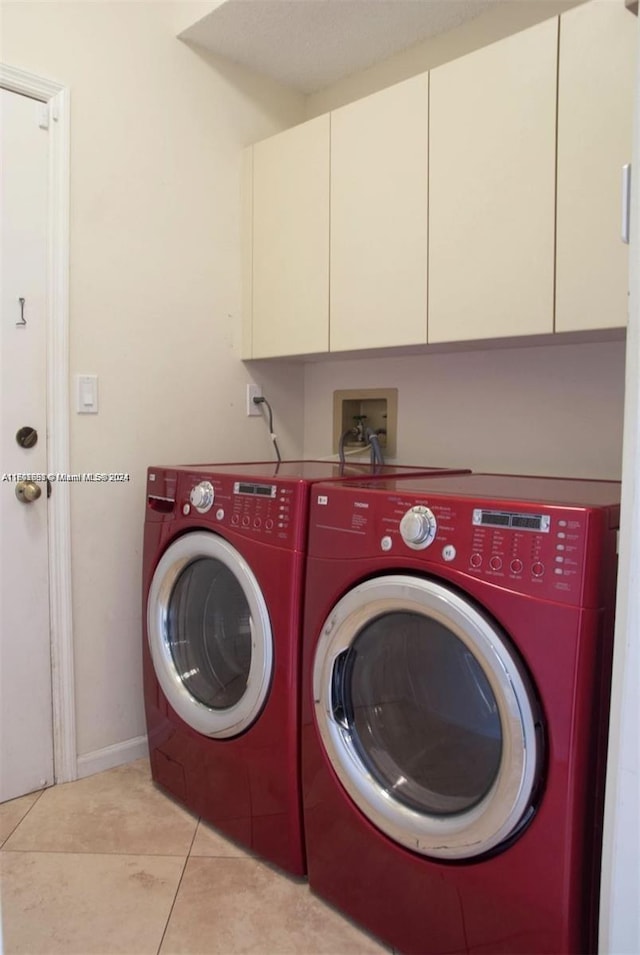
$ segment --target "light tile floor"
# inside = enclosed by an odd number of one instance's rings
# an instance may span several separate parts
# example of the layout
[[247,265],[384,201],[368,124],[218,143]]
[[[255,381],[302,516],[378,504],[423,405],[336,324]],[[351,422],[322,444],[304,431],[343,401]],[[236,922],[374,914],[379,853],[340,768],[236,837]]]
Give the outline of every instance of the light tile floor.
[[0,805],[0,891],[5,955],[148,955],[235,955],[240,952],[267,955],[378,955],[389,951],[312,894],[304,881],[287,877],[230,842],[154,787],[146,759]]

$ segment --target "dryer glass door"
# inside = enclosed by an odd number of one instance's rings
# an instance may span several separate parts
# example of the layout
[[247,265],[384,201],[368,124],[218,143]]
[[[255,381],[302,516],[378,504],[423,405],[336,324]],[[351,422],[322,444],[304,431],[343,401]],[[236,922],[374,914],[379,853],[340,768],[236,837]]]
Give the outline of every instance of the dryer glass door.
[[256,719],[266,699],[272,673],[273,643],[266,605],[255,576],[242,556],[225,541],[213,534],[198,531],[180,538],[169,547],[159,562],[152,581],[148,602],[148,636],[155,671],[165,695],[176,712],[193,728],[206,735],[225,738],[239,734]]
[[432,581],[395,575],[371,580],[349,592],[334,608],[319,643],[314,667],[314,692],[318,725],[327,753],[343,785],[370,820],[397,841],[424,854],[442,858],[466,858],[485,853],[513,835],[530,815],[541,762],[540,724],[535,696],[522,666],[506,638],[488,618],[454,592]]

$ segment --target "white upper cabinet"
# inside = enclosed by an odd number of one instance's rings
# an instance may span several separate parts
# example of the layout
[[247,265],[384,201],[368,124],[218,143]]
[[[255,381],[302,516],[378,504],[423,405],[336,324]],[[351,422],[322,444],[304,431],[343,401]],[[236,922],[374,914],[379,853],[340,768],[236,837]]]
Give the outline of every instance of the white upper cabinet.
[[624,0],[591,0],[563,14],[256,144],[247,153],[247,221],[250,238],[243,283],[245,290],[243,358],[336,353],[399,346],[510,338],[625,326],[627,309],[628,247],[621,242],[621,170],[630,161],[635,84],[637,19],[625,8]]
[[558,21],[554,18],[430,71],[429,288],[428,342],[443,342],[528,335],[553,332],[557,57]]
[[324,115],[253,145],[252,199],[251,332],[245,337],[244,357],[258,358],[324,352],[328,351],[329,273],[329,115]]
[[628,247],[621,242],[621,167],[631,160],[633,106],[637,33],[637,19],[626,9],[622,0],[597,0],[567,11],[560,19],[560,53],[559,60],[556,332],[624,326],[627,320]]
[[423,74],[334,111],[331,115],[330,351],[335,351],[426,343],[427,291],[427,216],[428,74]]

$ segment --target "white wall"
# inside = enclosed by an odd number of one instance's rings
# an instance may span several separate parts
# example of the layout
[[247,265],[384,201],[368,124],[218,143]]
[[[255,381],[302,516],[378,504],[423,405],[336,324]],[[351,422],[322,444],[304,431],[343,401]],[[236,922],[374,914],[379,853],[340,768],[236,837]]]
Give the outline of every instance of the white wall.
[[[74,484],[72,490],[73,598],[78,752],[89,770],[96,751],[145,734],[141,681],[141,553],[146,468],[149,464],[268,458],[273,454],[264,421],[245,416],[245,385],[251,374],[239,360],[240,296],[241,150],[245,145],[298,122],[303,116],[303,97],[225,64],[175,39],[178,31],[210,9],[210,4],[147,2],[3,2],[1,61],[60,82],[71,90],[70,372],[98,374],[100,411],[96,417],[71,414],[71,471],[129,471],[131,483],[114,485]],[[299,455],[302,444],[302,367],[261,369],[261,383],[273,404],[282,453]]]
[[397,460],[412,464],[467,467],[480,471],[549,474],[582,477],[620,479],[625,355],[622,340],[604,343],[552,345],[464,351],[395,358],[340,360],[307,365],[305,384],[305,456],[325,453],[331,442],[333,391],[352,387],[398,388],[398,431]]

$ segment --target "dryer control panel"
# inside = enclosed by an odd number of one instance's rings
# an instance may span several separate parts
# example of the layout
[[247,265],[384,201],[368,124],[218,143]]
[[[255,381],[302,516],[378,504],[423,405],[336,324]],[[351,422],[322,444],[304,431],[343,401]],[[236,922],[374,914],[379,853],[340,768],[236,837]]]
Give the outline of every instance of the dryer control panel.
[[418,564],[425,571],[441,572],[453,579],[457,573],[484,580],[515,592],[575,605],[594,606],[599,604],[601,558],[606,548],[611,548],[610,522],[605,508],[574,507],[499,500],[483,501],[439,494],[396,493],[342,486],[330,489],[326,485],[312,492],[308,555],[366,560],[379,555],[391,569]]

